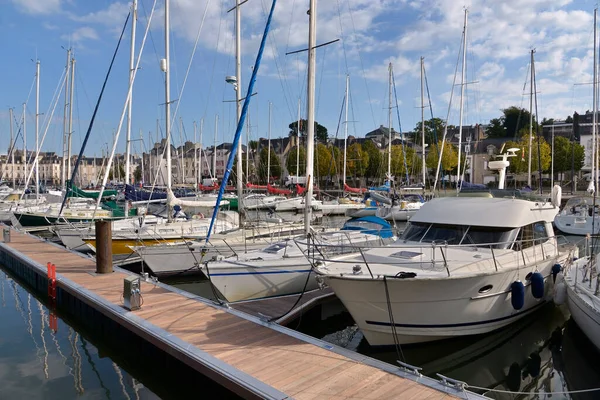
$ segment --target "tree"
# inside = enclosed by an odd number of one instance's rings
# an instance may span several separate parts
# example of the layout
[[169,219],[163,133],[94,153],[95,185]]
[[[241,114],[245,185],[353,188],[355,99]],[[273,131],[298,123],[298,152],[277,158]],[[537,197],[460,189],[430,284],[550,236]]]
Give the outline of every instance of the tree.
[[133,175],[136,182],[141,182],[142,180],[142,174],[141,167],[139,164],[134,171]]
[[[449,172],[453,170],[457,167],[458,163],[458,153],[456,147],[449,143],[445,142],[443,145],[443,150],[442,159],[440,167],[441,171]],[[439,158],[439,149],[441,149],[442,143],[441,141],[436,144],[432,145],[426,159],[426,166],[436,172]]]
[[[328,136],[328,132],[327,128],[321,125],[315,120],[315,137],[318,142],[326,143]],[[293,136],[298,137],[298,121],[295,121],[288,125],[290,130],[289,135],[291,137]],[[300,128],[299,132],[300,134],[300,138],[305,138],[306,134],[307,120],[301,119],[300,122]]]
[[116,178],[113,176],[115,169],[115,164],[113,163],[109,172],[109,180],[119,179],[123,179],[125,176],[125,169],[123,164],[122,163],[118,163],[116,167],[118,168],[117,176]]
[[553,118],[547,119],[548,118],[543,118],[541,122],[541,125],[553,125],[555,121],[554,120]]
[[[407,172],[410,174],[413,164],[413,160],[416,154],[413,148],[407,146],[399,145],[393,145],[391,152],[391,174],[397,179],[401,180],[405,177]],[[406,170],[404,160],[404,153],[406,153],[406,164],[408,171]]]
[[574,171],[580,171],[584,164],[585,154],[585,150],[583,146],[577,143],[574,143],[564,137],[558,136],[554,138],[554,172],[563,172],[571,171],[572,165],[574,166]]
[[334,148],[333,152],[325,145],[319,142],[315,148],[314,167],[314,171],[316,176],[323,178],[336,173],[337,168],[335,167],[337,166],[333,159],[334,158],[335,150],[338,150],[337,157],[335,161],[339,160],[339,149]]
[[[296,165],[297,151],[298,147],[297,147],[290,150],[287,157],[286,162],[286,168],[289,175],[296,175],[297,168]],[[301,176],[305,174],[306,156],[304,147],[300,147],[299,156],[299,164],[298,169]]]
[[487,128],[486,129],[486,134],[490,137],[505,137],[506,135],[506,128],[504,127],[503,120],[502,118],[495,118],[491,120]]
[[[529,126],[531,114],[527,110],[514,106],[510,107],[502,110],[504,116],[501,118],[505,129],[505,135],[509,137],[516,136],[525,127]],[[534,132],[537,128],[537,123],[534,117],[533,122],[533,126]]]
[[[517,153],[517,157],[510,158],[510,171],[516,173],[526,173],[528,170],[529,144],[529,134],[524,134],[519,142],[510,141],[505,144],[505,148],[518,148],[522,150]],[[533,136],[531,150],[532,158],[532,162],[531,166],[532,170],[532,175],[536,175],[533,172],[538,170],[538,139],[540,143],[542,172],[549,170],[551,163],[551,146],[545,141],[543,137]]]
[[374,178],[380,176],[380,168],[382,160],[382,156],[380,151],[373,141],[367,140],[361,144],[362,150],[367,154],[368,158],[368,164],[364,175],[370,178]]
[[354,143],[347,148],[346,155],[346,162],[347,176],[361,177],[365,176],[367,170],[369,165],[369,153],[363,149],[363,147],[358,143]]
[[[439,118],[433,118],[425,121],[425,139],[426,143],[433,143],[435,137],[440,138],[443,136],[444,128],[445,125],[443,120]],[[419,143],[421,143],[421,134],[422,124],[420,120],[416,125],[415,129],[413,130],[413,134],[415,138],[419,138],[419,140],[415,140]],[[453,128],[450,125],[449,128]]]
[[267,169],[269,158],[269,150],[267,147],[263,147],[260,154],[258,169],[258,175],[261,182],[267,182],[268,184],[267,175],[270,178],[277,178],[281,177],[282,170],[281,165],[279,158],[271,147],[270,152],[270,174],[268,174]]
[[569,115],[565,120],[565,123],[573,123],[573,120],[572,116]]

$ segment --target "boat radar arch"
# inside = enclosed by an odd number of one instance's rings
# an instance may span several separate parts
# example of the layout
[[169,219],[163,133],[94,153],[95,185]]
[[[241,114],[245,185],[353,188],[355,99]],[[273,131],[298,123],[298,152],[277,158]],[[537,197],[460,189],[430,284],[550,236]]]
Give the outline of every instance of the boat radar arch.
[[495,156],[501,158],[501,160],[491,161],[488,164],[488,169],[493,170],[497,170],[499,173],[499,182],[498,189],[504,189],[505,187],[506,170],[510,164],[507,157],[516,157],[516,152],[520,150],[519,148],[509,148],[506,153]]

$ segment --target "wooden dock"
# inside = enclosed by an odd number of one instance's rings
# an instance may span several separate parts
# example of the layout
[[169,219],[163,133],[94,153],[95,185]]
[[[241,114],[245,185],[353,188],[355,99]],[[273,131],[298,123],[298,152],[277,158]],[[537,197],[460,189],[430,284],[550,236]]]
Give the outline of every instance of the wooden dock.
[[403,368],[385,363],[330,344],[245,313],[159,283],[142,281],[143,304],[141,310],[130,312],[122,306],[123,280],[130,272],[116,268],[112,274],[96,275],[94,262],[89,258],[33,236],[11,230],[10,243],[0,243],[0,263],[14,271],[21,270],[21,275],[38,275],[29,278],[46,282],[46,264],[50,262],[56,264],[58,300],[60,306],[61,290],[161,349],[223,386],[244,398],[301,399],[327,398],[334,399],[388,399],[393,398],[414,399],[484,398],[476,394]]

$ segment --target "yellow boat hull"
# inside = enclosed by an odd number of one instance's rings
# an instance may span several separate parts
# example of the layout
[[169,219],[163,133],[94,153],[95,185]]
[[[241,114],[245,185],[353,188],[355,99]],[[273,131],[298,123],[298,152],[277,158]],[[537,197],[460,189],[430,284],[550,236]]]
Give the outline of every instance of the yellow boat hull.
[[[130,246],[151,246],[160,244],[180,242],[183,240],[181,238],[171,239],[158,239],[146,240],[124,239],[116,239],[112,238],[112,255],[128,255],[134,253]],[[84,241],[95,249],[96,247],[96,239],[84,239]]]

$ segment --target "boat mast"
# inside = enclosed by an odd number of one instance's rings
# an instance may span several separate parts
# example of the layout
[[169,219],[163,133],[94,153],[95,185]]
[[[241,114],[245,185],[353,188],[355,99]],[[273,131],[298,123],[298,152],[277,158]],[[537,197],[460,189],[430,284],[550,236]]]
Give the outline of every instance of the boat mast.
[[426,174],[425,151],[425,128],[424,111],[425,107],[424,102],[424,57],[420,57],[421,73],[421,119],[422,125],[421,129],[422,143],[422,152],[421,156],[422,160],[422,181],[425,188],[426,182]]
[[312,210],[311,204],[313,193],[313,178],[314,138],[314,127],[315,123],[314,119],[315,105],[315,77],[316,59],[315,61],[316,52],[315,48],[316,44],[316,23],[317,11],[316,0],[310,0],[309,17],[308,65],[308,76],[307,81],[308,85],[307,92],[307,133],[306,176],[307,188],[306,192],[304,216],[305,218],[305,234],[308,236],[310,232],[310,226]]
[[246,128],[246,158],[245,167],[246,183],[250,182],[249,181],[249,161],[250,149],[249,145],[250,125],[250,111],[248,110],[247,116],[248,116]]
[[463,59],[461,77],[461,96],[460,100],[459,123],[459,135],[458,156],[457,177],[456,188],[459,193],[462,181],[461,176],[461,167],[462,139],[463,117],[464,96],[465,82],[466,59],[467,33],[467,23],[468,11],[469,10],[465,9],[464,20],[463,43]]
[[27,151],[27,147],[26,120],[26,103],[22,103],[23,109],[23,138],[24,160],[24,193],[27,188],[28,184],[26,178],[28,175],[28,170],[27,166],[28,164]]
[[597,57],[596,59],[597,51],[597,9],[594,9],[594,48],[593,52],[594,56],[593,69],[593,116],[592,131],[591,174],[591,182],[590,187],[595,193],[596,187],[596,172],[597,168],[596,161],[596,149],[597,151],[596,142],[597,118]]
[[[171,145],[170,126],[171,122],[170,109],[170,36],[169,29],[170,31],[169,21],[170,23],[169,0],[165,0],[165,49],[165,58],[162,64],[162,69],[165,74],[165,119],[166,151],[166,164],[167,192],[171,191],[172,184],[171,163]],[[168,222],[172,221],[172,214],[168,202],[167,203],[167,212]]]
[[[131,147],[132,103],[132,99],[133,91],[129,98],[127,106],[126,150],[125,171],[125,184],[130,184],[130,157]],[[132,7],[132,20],[131,33],[130,52],[129,75],[129,85],[133,86],[134,73],[135,63],[134,65],[135,53],[135,40],[137,17],[137,6],[138,0],[133,0]]]
[[391,161],[392,139],[392,128],[393,130],[392,123],[392,75],[393,67],[391,61],[388,66],[389,78],[389,96],[388,119],[388,125],[389,129],[388,136],[388,161],[387,180],[388,178],[387,184],[391,189],[391,177],[392,179],[391,170]]
[[180,133],[181,153],[181,165],[180,169],[181,169],[182,180],[181,184],[185,184],[186,173],[185,168],[185,161],[184,157],[185,151],[185,143],[183,139],[183,124],[182,117],[180,117]]
[[534,62],[534,54],[535,50],[532,48],[530,55],[530,117],[529,134],[528,169],[528,185],[531,189],[532,180],[531,179],[532,149],[533,127],[533,104],[534,88],[533,90],[534,68],[533,64]]
[[217,147],[217,143],[218,123],[218,114],[217,116],[216,114],[215,119],[214,141],[213,148],[212,171],[212,174],[215,179],[217,177],[216,168]]
[[300,181],[299,180],[299,164],[300,142],[300,137],[301,115],[301,101],[299,97],[298,104],[298,119],[297,123],[296,150],[296,182]]
[[36,104],[35,127],[35,131],[36,151],[34,160],[35,174],[35,185],[36,201],[39,201],[39,165],[38,161],[39,149],[39,118],[40,114],[39,109],[39,97],[40,75],[40,62],[38,59],[36,62]]
[[[241,73],[241,15],[240,2],[239,0],[235,0],[235,18],[236,40],[235,48],[236,70],[236,85],[235,89],[236,95],[236,125],[239,124],[242,112],[241,93],[242,88]],[[242,147],[241,142],[238,143],[237,149],[232,149],[232,151],[237,150],[236,179],[237,194],[238,200],[239,226],[243,227],[243,218],[244,212],[243,207],[243,203],[242,156]],[[247,97],[251,95],[251,93],[247,93]]]
[[198,190],[202,175],[202,146],[203,126],[204,120],[205,119],[201,118],[200,123],[200,137],[199,146],[198,165],[199,171],[197,172],[196,183],[196,190]]
[[67,150],[68,134],[68,121],[69,93],[69,78],[70,74],[71,54],[71,50],[70,47],[67,51],[67,60],[66,65],[65,84],[64,103],[63,126],[63,142],[61,170],[61,189],[64,191],[66,187],[66,154]]
[[144,166],[144,156],[143,158],[144,152],[144,148],[145,148],[143,140],[143,133],[141,127],[139,132],[140,134],[140,140],[141,156],[140,158],[141,162],[141,183],[143,183],[145,175]]
[[345,105],[345,111],[344,134],[344,142],[343,165],[343,190],[345,190],[346,183],[347,165],[347,148],[348,126],[348,116],[349,84],[349,76],[347,73],[346,78],[346,82]]
[[195,186],[194,191],[195,193],[198,189],[198,161],[197,130],[197,124],[195,120],[193,124],[194,130],[194,178]]
[[73,108],[72,106],[74,98],[75,69],[76,61],[73,56],[71,59],[71,75],[69,109],[69,117],[67,149],[68,178],[71,176],[71,150],[73,127]]
[[272,104],[273,103],[269,102],[269,112],[268,131],[268,145],[267,166],[267,184],[271,183],[270,182],[270,161],[271,141],[271,123],[272,109],[271,110]]
[[13,190],[16,189],[16,181],[14,171],[14,166],[15,162],[14,158],[15,148],[13,129],[13,108],[9,108],[10,131],[10,140],[11,162],[11,168],[12,182],[12,186]]

